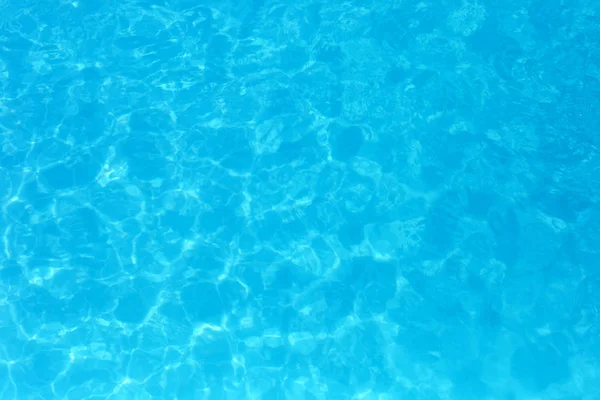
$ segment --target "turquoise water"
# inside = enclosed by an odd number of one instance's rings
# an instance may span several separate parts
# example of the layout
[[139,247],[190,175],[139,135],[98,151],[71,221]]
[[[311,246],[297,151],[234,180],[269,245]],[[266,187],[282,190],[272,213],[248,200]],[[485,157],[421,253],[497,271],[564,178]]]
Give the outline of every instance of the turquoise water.
[[0,399],[260,399],[337,400],[453,399],[504,400],[535,399],[600,400],[600,64],[600,8],[596,0],[450,1],[435,2],[383,1],[312,2],[242,1],[60,1],[0,0]]

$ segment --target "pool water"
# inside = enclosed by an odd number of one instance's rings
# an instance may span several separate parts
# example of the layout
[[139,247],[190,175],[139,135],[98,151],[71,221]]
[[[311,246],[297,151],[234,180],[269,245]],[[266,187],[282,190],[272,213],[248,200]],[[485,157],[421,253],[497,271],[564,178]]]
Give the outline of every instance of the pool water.
[[0,399],[162,399],[269,400],[522,399],[591,400],[600,398],[600,63],[600,10],[595,0],[458,1],[240,1],[32,1],[0,0]]

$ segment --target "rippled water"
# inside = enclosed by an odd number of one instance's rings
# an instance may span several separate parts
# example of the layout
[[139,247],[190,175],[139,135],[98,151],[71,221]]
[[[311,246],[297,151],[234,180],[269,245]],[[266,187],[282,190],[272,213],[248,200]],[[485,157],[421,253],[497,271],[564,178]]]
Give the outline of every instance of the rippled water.
[[309,2],[245,1],[0,1],[0,399],[306,399],[424,399],[549,399],[590,400],[600,398],[600,138],[600,8],[595,0],[457,1],[428,2],[390,1]]

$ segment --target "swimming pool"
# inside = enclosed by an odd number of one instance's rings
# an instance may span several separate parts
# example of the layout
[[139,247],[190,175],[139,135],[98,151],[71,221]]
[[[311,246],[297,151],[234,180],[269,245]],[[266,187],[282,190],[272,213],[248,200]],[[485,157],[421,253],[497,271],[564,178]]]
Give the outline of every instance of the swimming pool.
[[3,0],[0,4],[0,394],[2,399],[573,399],[600,399],[600,273],[600,158],[598,154],[600,117],[600,16],[594,1],[459,1],[433,2],[379,1],[316,2],[224,1],[74,1],[44,2]]

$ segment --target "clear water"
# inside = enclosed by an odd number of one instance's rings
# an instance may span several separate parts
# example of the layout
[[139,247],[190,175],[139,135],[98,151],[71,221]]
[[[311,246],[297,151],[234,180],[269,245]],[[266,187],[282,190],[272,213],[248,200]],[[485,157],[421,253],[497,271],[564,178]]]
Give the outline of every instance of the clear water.
[[379,399],[600,399],[600,135],[600,8],[596,0],[311,2],[303,1],[60,1],[0,0],[0,399]]

